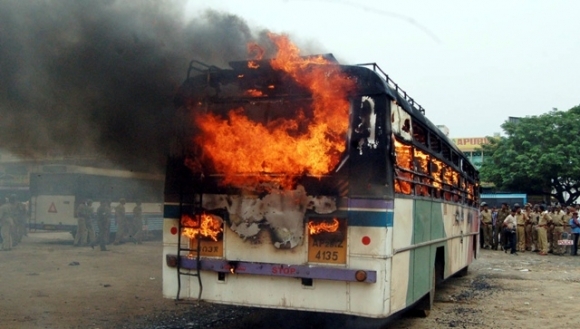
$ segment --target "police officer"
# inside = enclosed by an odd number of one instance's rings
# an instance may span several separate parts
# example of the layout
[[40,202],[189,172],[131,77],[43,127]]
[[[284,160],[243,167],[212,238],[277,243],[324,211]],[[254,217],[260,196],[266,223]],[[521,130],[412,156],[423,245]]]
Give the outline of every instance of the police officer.
[[517,255],[516,248],[516,239],[517,233],[516,235],[517,219],[516,208],[512,208],[510,215],[507,216],[503,223],[503,227],[504,233],[506,240],[506,245],[504,245],[504,251],[506,254],[509,247],[511,250],[510,254]]
[[106,246],[109,242],[110,232],[110,223],[111,213],[110,202],[107,200],[102,200],[96,212],[97,222],[99,231],[98,234],[98,240],[101,251],[107,251]]
[[124,198],[121,198],[118,205],[115,208],[115,217],[117,228],[116,237],[114,243],[116,245],[123,243],[126,236],[129,232],[129,227],[126,216],[125,207],[126,202]]
[[525,230],[525,250],[527,251],[531,251],[532,249],[532,239],[533,223],[532,214],[533,216],[532,208],[531,210],[532,206],[529,202],[525,205],[524,214],[526,215]]
[[89,198],[86,203],[86,218],[87,238],[87,242],[92,248],[97,242],[96,237],[95,226],[95,224],[96,226],[93,205],[92,207],[93,201]]
[[551,219],[549,213],[544,209],[546,209],[542,204],[540,207],[541,215],[537,226],[538,238],[538,249],[540,250],[539,255],[548,255],[549,247],[547,239],[547,227]]
[[498,247],[498,243],[501,247],[502,250],[503,247],[507,242],[503,236],[502,229],[503,231],[503,223],[506,218],[510,213],[510,210],[507,203],[503,202],[497,214],[496,224],[494,234],[494,244],[493,246],[497,251]]
[[87,244],[87,201],[89,200],[86,200],[79,204],[76,211],[77,221],[77,229],[74,241],[74,246],[77,247]]
[[553,227],[552,232],[552,250],[554,255],[564,255],[564,248],[558,244],[558,241],[562,239],[562,234],[564,230],[563,224],[567,221],[566,217],[566,213],[562,210],[560,206],[558,205],[555,210],[554,214],[552,216],[552,223]]
[[488,208],[487,202],[483,202],[482,201],[481,206],[483,208],[480,213],[480,221],[483,229],[484,241],[484,245],[483,247],[487,249],[491,248],[492,242],[492,215]]
[[143,227],[142,204],[140,201],[137,201],[135,206],[133,209],[132,232],[132,237],[135,243],[140,244],[142,244]]
[[14,224],[15,202],[15,197],[11,196],[7,202],[0,206],[0,234],[2,238],[2,250],[7,251],[12,250],[13,245],[12,240],[12,232]]
[[525,252],[525,240],[526,242],[525,226],[527,221],[527,215],[521,211],[521,206],[517,203],[513,205],[516,213],[515,216],[517,224],[516,235],[517,233],[517,250],[521,252]]

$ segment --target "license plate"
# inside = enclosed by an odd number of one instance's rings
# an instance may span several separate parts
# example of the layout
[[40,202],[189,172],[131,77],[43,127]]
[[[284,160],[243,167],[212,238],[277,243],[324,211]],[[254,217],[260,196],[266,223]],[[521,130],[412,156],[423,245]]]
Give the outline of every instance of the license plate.
[[346,264],[346,249],[347,249],[346,233],[341,240],[332,240],[316,239],[311,236],[309,237],[308,260],[311,263],[321,263],[342,264]]

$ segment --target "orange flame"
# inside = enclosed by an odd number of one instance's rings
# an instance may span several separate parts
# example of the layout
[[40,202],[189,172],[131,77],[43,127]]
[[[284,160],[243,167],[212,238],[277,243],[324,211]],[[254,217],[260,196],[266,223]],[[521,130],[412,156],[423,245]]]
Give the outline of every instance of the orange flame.
[[[413,150],[411,146],[407,145],[401,143],[395,139],[396,163],[399,168],[403,168],[409,170],[413,170]],[[398,193],[411,194],[411,184],[409,181],[413,179],[412,173],[400,170],[397,170],[397,177],[402,179],[396,179],[395,184],[395,191]]]
[[183,214],[181,220],[182,226],[185,226],[182,231],[182,235],[187,237],[193,239],[200,236],[203,237],[208,237],[214,240],[214,241],[218,241],[218,235],[223,231],[222,222],[215,216],[205,214],[201,215],[201,223],[198,228],[198,222],[186,214]]
[[[347,98],[348,91],[353,89],[354,83],[340,71],[340,67],[321,57],[301,58],[297,47],[285,36],[270,34],[270,38],[278,48],[277,57],[271,61],[271,66],[276,70],[282,70],[295,79],[297,83],[308,88],[312,94],[312,117],[307,118],[302,109],[295,108],[296,116],[291,119],[278,119],[267,124],[256,122],[246,116],[243,108],[232,109],[225,120],[211,113],[198,113],[195,121],[201,132],[195,141],[213,161],[216,170],[224,174],[223,184],[246,185],[264,181],[281,183],[285,187],[290,181],[272,176],[278,174],[292,176],[305,174],[320,176],[328,173],[339,163],[341,153],[345,150],[346,134],[348,128],[350,103]],[[261,177],[241,175],[246,173],[254,174],[261,173]],[[304,122],[308,122],[308,126],[304,130]]]
[[262,91],[255,89],[249,89],[247,90],[246,90],[245,94],[252,97],[260,97],[265,96],[262,92]]
[[328,223],[323,221],[321,222],[308,221],[308,230],[310,235],[313,235],[318,234],[323,232],[327,232],[331,233],[337,231],[339,227],[339,221],[335,218],[333,218],[332,223]]

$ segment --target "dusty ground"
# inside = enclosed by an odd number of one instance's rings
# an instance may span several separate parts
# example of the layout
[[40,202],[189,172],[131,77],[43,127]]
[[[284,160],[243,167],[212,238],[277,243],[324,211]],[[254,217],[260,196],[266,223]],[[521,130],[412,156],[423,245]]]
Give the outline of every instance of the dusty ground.
[[[319,314],[304,314],[193,303],[179,304],[161,297],[161,241],[148,241],[141,245],[128,244],[110,247],[111,251],[103,252],[89,248],[74,248],[69,233],[30,233],[23,243],[10,252],[0,252],[0,328],[145,328],[149,329],[196,328],[340,328],[345,326],[341,319],[328,320]],[[483,250],[478,260],[471,266],[469,275],[462,278],[454,278],[439,286],[434,310],[428,318],[399,318],[384,327],[397,329],[408,328],[552,328],[575,327],[580,306],[580,257],[562,256],[543,257],[529,252],[512,257],[501,252]]]

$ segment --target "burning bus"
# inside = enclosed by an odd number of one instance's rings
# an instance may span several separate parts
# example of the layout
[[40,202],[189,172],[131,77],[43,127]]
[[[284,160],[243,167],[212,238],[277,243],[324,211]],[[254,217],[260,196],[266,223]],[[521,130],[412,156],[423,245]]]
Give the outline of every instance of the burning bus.
[[273,58],[234,62],[226,70],[194,61],[176,98],[178,128],[172,141],[165,182],[163,292],[165,298],[196,299],[227,304],[348,314],[379,319],[411,306],[424,310],[431,309],[436,283],[458,272],[464,273],[477,254],[479,225],[477,219],[478,173],[457,147],[425,117],[424,110],[375,64],[350,66],[339,64],[332,55],[300,56],[298,49],[283,36],[270,35],[279,52]]

